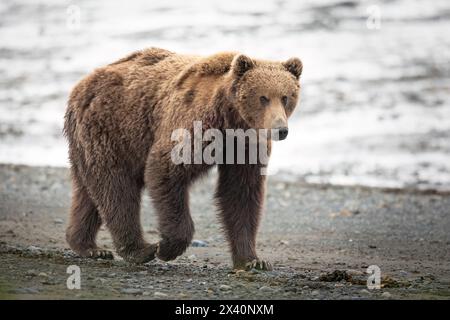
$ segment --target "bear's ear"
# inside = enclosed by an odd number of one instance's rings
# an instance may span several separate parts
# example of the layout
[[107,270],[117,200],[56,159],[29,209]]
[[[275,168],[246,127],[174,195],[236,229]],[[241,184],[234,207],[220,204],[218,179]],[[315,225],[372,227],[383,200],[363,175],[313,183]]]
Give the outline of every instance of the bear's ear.
[[284,62],[282,63],[284,67],[298,79],[299,79],[302,72],[303,65],[300,59],[296,58],[291,58]]
[[240,55],[235,56],[232,62],[231,67],[232,72],[238,77],[240,77],[245,74],[248,70],[252,69],[255,65],[253,60],[247,56],[242,54],[238,54]]

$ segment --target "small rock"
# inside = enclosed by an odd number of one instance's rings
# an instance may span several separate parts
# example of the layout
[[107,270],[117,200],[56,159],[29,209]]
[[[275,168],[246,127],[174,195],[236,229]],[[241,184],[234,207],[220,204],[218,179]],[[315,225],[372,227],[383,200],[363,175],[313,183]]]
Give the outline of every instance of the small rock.
[[349,280],[349,275],[345,272],[347,271],[339,270],[335,270],[332,272],[326,273],[321,275],[319,278],[320,281],[330,282],[347,281]]
[[48,274],[47,274],[43,272],[42,272],[37,275],[40,277],[48,277]]
[[27,276],[31,276],[33,277],[38,276],[38,273],[34,270],[28,270],[26,273]]
[[48,278],[41,280],[41,284],[46,285],[53,285],[57,284],[56,280]]
[[39,292],[40,291],[34,288],[21,288],[13,290],[13,293],[20,294],[38,294]]
[[329,217],[335,219],[333,218],[340,217],[352,217],[354,215],[360,213],[358,212],[353,212],[347,209],[342,209],[342,210],[338,212],[334,212],[329,214]]
[[30,245],[32,246],[28,246],[27,249],[29,251],[32,253],[39,253],[41,252],[41,248],[40,248],[36,246]]
[[141,294],[144,296],[150,296],[151,294],[151,292],[147,291],[145,291]]
[[120,290],[121,293],[126,294],[131,294],[135,295],[143,293],[141,289],[133,288],[124,288]]
[[63,220],[59,218],[57,218],[52,221],[56,224],[63,224]]
[[317,296],[317,294],[318,296],[320,292],[317,290],[313,290],[311,293],[311,295]]
[[232,289],[232,287],[228,285],[220,285],[219,289],[223,291],[227,291]]
[[163,298],[167,297],[168,295],[164,293],[156,291],[155,293],[154,291],[154,297]]
[[191,260],[195,260],[196,258],[197,257],[193,254],[187,257],[189,258],[187,259]]
[[181,298],[185,298],[189,297],[189,294],[182,292],[181,292],[177,295]]
[[192,247],[207,247],[208,245],[205,241],[199,240],[193,240],[191,244]]
[[285,240],[281,240],[280,243],[282,245],[289,245],[289,241]]
[[273,288],[267,286],[263,286],[259,288],[259,291],[266,292],[272,292],[273,290]]
[[370,293],[367,289],[363,289],[359,291],[361,292],[359,293],[364,294],[370,294]]
[[390,298],[393,296],[388,292],[383,292],[381,296],[384,298]]

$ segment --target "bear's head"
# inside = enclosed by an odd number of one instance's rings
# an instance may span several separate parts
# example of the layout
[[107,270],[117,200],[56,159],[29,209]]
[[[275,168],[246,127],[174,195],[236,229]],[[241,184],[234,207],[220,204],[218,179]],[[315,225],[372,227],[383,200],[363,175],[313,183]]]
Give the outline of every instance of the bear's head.
[[287,136],[288,132],[288,119],[293,112],[298,102],[300,90],[299,80],[302,72],[302,62],[297,58],[292,58],[284,62],[275,62],[259,61],[253,60],[245,55],[237,54],[232,61],[230,73],[233,80],[232,91],[233,103],[239,114],[242,117],[249,127],[257,129],[266,129],[270,130],[272,139],[284,140]]

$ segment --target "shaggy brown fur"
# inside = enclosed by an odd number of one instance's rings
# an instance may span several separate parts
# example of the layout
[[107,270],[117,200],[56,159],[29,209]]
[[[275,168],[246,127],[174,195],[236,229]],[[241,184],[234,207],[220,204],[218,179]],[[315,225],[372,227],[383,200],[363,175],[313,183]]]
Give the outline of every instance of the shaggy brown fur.
[[[174,143],[171,139],[173,129],[182,128],[193,131],[193,121],[203,121],[203,129],[212,128],[223,130],[227,128],[264,128],[287,127],[287,120],[297,104],[299,89],[298,81],[303,67],[299,59],[294,58],[282,63],[258,60],[236,53],[220,53],[206,58],[177,54],[162,49],[152,48],[134,53],[114,63],[96,70],[81,81],[72,91],[65,117],[65,134],[68,140],[73,184],[73,198],[66,238],[72,249],[84,257],[112,257],[111,253],[97,248],[95,240],[100,225],[104,223],[111,233],[117,253],[128,261],[143,263],[157,257],[165,261],[174,259],[185,251],[192,240],[194,228],[189,209],[189,188],[196,179],[206,173],[213,166],[204,164],[174,165],[170,156]],[[270,264],[258,259],[255,247],[257,230],[264,199],[265,180],[260,171],[262,165],[220,164],[219,179],[215,195],[223,224],[230,247],[235,268],[257,267],[270,270]],[[144,187],[148,189],[157,213],[161,238],[159,244],[149,244],[144,239],[139,216],[141,193]]]

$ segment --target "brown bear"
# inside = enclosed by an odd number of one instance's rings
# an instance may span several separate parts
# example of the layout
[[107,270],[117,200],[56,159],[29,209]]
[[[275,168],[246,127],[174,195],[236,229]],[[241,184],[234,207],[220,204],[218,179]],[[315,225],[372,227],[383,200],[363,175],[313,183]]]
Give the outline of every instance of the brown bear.
[[[64,133],[68,140],[73,186],[73,196],[66,238],[71,248],[82,257],[113,258],[112,253],[96,246],[96,235],[103,222],[111,233],[116,252],[125,260],[136,263],[144,263],[157,257],[165,261],[174,259],[185,251],[193,239],[194,227],[189,208],[189,189],[193,182],[211,169],[215,164],[174,164],[171,160],[171,151],[174,145],[170,135],[176,127],[192,130],[194,121],[202,121],[203,128],[279,129],[279,139],[287,136],[287,120],[297,106],[300,88],[299,81],[303,65],[297,57],[283,62],[276,62],[252,59],[242,53],[226,52],[206,57],[177,54],[163,49],[151,48],[136,52],[107,66],[97,69],[78,83],[71,93],[65,117]],[[215,195],[220,217],[231,249],[234,268],[239,269],[257,268],[271,271],[271,264],[258,258],[255,247],[257,230],[263,205],[265,189],[265,176],[261,174],[262,164],[223,164],[218,164],[218,183]],[[157,214],[161,240],[155,245],[145,241],[140,221],[140,208],[141,194],[144,187],[148,190]]]

